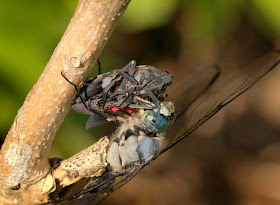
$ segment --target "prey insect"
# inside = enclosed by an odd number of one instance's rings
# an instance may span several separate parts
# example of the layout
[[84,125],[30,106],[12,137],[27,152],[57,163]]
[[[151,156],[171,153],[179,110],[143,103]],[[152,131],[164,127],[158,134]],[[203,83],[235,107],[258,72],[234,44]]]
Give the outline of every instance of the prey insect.
[[172,83],[173,76],[166,72],[161,71],[153,66],[144,65],[136,66],[136,61],[134,59],[121,69],[116,69],[110,72],[99,75],[96,77],[85,82],[83,87],[78,91],[77,86],[68,80],[62,72],[62,74],[65,79],[75,87],[78,93],[76,101],[72,106],[73,109],[79,113],[91,115],[86,125],[87,129],[106,122],[109,120],[121,120],[124,115],[129,115],[139,109],[154,109],[160,106],[160,102],[167,96],[165,93],[166,88]]
[[[172,102],[174,102],[176,109],[175,121],[167,130],[166,138],[169,140],[169,144],[165,147],[156,152],[151,151],[151,147],[146,148],[150,154],[146,159],[143,158],[139,161],[133,161],[122,164],[122,159],[131,158],[126,156],[122,157],[120,152],[109,151],[107,161],[110,161],[111,171],[111,175],[105,180],[101,180],[103,183],[95,179],[82,191],[74,195],[52,201],[54,203],[61,202],[65,200],[71,200],[78,197],[80,204],[87,204],[98,203],[97,197],[101,197],[101,201],[136,175],[143,168],[150,162],[182,140],[213,116],[221,109],[255,84],[260,79],[272,70],[280,65],[280,54],[277,52],[272,52],[263,57],[258,59],[254,63],[232,77],[216,89],[210,89],[219,72],[215,66],[208,67],[196,73],[181,83],[169,96]],[[133,133],[132,135],[124,133],[124,142],[127,143],[127,153],[132,147],[135,152],[135,147],[129,145],[135,145],[135,143],[130,144],[128,140],[130,136],[138,136],[139,139],[141,134],[134,133],[126,129],[118,132],[116,136],[120,140],[113,141],[110,149],[114,150],[114,146],[120,147],[121,143],[123,131]],[[110,155],[119,157],[121,163],[115,161],[111,162]],[[198,104],[193,110],[188,110],[193,103]],[[153,131],[145,126],[145,130]],[[113,182],[119,178],[120,182]],[[128,117],[134,120],[134,116]],[[189,114],[185,116],[186,110]],[[145,132],[146,138],[149,134]],[[139,116],[145,116],[140,113]],[[133,131],[136,130],[129,128]]]

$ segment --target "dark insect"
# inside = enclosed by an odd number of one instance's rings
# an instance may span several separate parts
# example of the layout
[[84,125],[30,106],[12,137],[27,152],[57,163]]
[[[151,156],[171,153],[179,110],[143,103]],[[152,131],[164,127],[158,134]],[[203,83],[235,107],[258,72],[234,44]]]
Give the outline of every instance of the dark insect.
[[167,86],[171,85],[173,76],[167,72],[163,72],[152,66],[144,65],[136,66],[136,61],[133,60],[124,67],[120,69],[116,69],[110,72],[99,75],[96,77],[85,82],[83,87],[78,91],[77,87],[62,74],[65,79],[73,85],[74,85],[78,93],[76,101],[72,106],[73,109],[79,113],[91,115],[86,125],[86,129],[102,124],[107,122],[108,118],[112,120],[116,118],[119,120],[123,115],[129,115],[139,109],[154,109],[158,107],[163,99],[167,96],[165,93]]
[[[79,198],[77,204],[96,204],[103,200],[114,191],[134,177],[143,168],[150,162],[182,140],[213,116],[221,109],[255,84],[256,82],[273,69],[279,65],[280,61],[280,54],[277,52],[272,52],[263,57],[258,59],[254,63],[232,77],[216,89],[212,89],[210,88],[219,74],[219,71],[216,66],[211,66],[195,73],[190,77],[181,83],[169,96],[171,100],[175,103],[176,109],[176,118],[172,126],[168,129],[166,138],[170,140],[169,144],[161,150],[151,159],[147,162],[143,161],[133,162],[126,166],[120,171],[110,170],[99,178],[91,179],[85,189],[76,194],[61,198],[48,202],[54,204]],[[188,110],[193,103],[198,104],[192,111]],[[130,131],[131,135],[136,136],[135,132]],[[184,113],[190,113],[187,115]],[[132,120],[133,116],[130,117]]]

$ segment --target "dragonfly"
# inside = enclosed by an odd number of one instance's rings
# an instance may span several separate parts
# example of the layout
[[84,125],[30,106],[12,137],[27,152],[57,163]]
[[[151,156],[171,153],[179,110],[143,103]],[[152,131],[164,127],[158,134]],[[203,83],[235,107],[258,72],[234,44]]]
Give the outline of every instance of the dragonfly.
[[[83,205],[86,204],[98,204],[116,190],[138,174],[140,170],[147,166],[151,162],[178,143],[182,140],[186,138],[194,131],[212,117],[220,110],[239,96],[255,84],[259,80],[272,70],[280,65],[280,53],[275,51],[276,52],[271,52],[255,61],[250,65],[245,67],[239,72],[223,83],[216,89],[213,89],[212,87],[220,73],[220,69],[215,65],[209,66],[196,72],[177,86],[174,90],[170,92],[168,100],[175,104],[175,119],[173,125],[168,128],[166,134],[166,138],[169,139],[169,143],[156,154],[147,162],[133,163],[129,164],[122,172],[107,172],[99,178],[91,179],[91,182],[81,191],[75,194],[54,200],[49,202],[54,204],[71,200],[78,199],[77,204]],[[198,105],[189,111],[193,104]]]

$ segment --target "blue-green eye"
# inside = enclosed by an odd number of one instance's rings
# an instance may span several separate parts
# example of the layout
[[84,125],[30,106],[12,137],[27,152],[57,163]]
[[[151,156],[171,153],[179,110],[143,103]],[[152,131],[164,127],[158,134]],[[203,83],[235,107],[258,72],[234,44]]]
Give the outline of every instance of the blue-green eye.
[[[169,102],[163,102],[160,107],[160,111],[159,116],[157,109],[151,110],[146,110],[141,114],[143,123],[144,123],[146,127],[152,131],[152,132],[159,133],[166,131],[169,126],[173,123],[173,117],[175,108],[174,107],[173,103]],[[157,116],[158,114],[158,118],[157,120]]]

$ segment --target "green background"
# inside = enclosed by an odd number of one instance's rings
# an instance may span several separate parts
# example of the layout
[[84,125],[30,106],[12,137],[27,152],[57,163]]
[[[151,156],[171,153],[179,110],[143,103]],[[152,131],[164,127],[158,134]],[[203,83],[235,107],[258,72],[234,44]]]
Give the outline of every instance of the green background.
[[[280,30],[280,1],[274,0],[235,1],[216,0],[133,0],[113,33],[101,55],[102,71],[106,72],[125,65],[132,59],[136,59],[139,64],[151,64],[168,71],[174,75],[174,84],[185,78],[185,73],[214,61],[221,62],[221,65],[247,63],[257,55],[278,47]],[[0,2],[0,104],[0,136],[3,141],[12,123],[17,111],[21,106],[26,96],[42,72],[64,32],[75,10],[78,1],[68,0],[46,0],[34,1],[30,0],[22,1],[11,0]],[[278,124],[271,122],[271,118],[264,115],[258,116],[261,111],[256,108],[243,113],[242,117],[247,116],[260,121],[243,121],[246,126],[240,128],[240,133],[247,132],[251,133],[255,128],[248,132],[247,127],[268,124],[264,130],[274,130],[273,134],[264,131],[261,141],[252,147],[253,138],[249,143],[240,141],[238,137],[228,138],[228,132],[225,138],[222,131],[216,132],[217,138],[212,138],[212,142],[218,139],[228,139],[221,145],[206,148],[200,144],[192,144],[190,150],[195,146],[198,150],[202,148],[201,154],[207,156],[211,149],[232,150],[226,159],[216,156],[210,159],[202,158],[206,161],[212,161],[211,165],[207,166],[198,162],[200,168],[224,170],[215,166],[217,163],[232,157],[237,148],[244,158],[255,154],[260,151],[262,146],[279,142],[277,137],[267,137],[267,134],[278,137]],[[70,156],[93,143],[101,136],[108,135],[115,129],[113,124],[100,126],[96,129],[87,131],[84,129],[88,116],[80,115],[71,110],[58,132],[52,148],[52,156],[65,158]],[[242,201],[243,197],[237,197],[238,191],[226,184],[231,180],[219,179],[221,184],[210,183],[200,187],[188,188],[188,194],[182,193],[187,198],[182,201],[174,196],[175,203],[183,204],[187,201],[191,204],[228,204],[227,201]],[[196,154],[184,153],[185,158],[199,161]],[[211,171],[206,174],[201,170],[194,173],[201,173],[201,181],[211,176]],[[153,203],[164,204],[163,199],[155,199]],[[136,202],[128,196],[128,201],[122,201],[122,203]],[[224,197],[218,196],[221,190],[225,191]],[[138,204],[150,204],[144,200],[140,200]],[[210,190],[217,190],[206,194],[207,185]],[[96,69],[93,69],[91,76],[97,75]],[[237,121],[237,125],[242,119],[240,116]],[[220,130],[226,129],[224,125]],[[223,118],[226,122],[229,118]],[[188,172],[189,167],[184,172]]]

